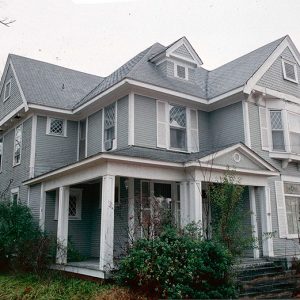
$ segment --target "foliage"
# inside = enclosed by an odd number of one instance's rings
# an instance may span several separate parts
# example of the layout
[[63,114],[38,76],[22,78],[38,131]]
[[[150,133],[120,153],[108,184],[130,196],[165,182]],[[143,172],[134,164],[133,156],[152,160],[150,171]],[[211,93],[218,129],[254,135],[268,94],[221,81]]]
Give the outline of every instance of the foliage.
[[17,270],[30,270],[38,272],[46,268],[50,262],[49,254],[52,243],[50,238],[43,234],[34,220],[29,208],[25,205],[21,204],[13,203],[9,201],[0,201],[0,261],[3,265],[5,264]]
[[[109,297],[109,290],[114,288],[114,294],[117,294],[118,288],[108,284],[104,284],[101,282],[92,282],[74,278],[70,278],[56,272],[51,272],[43,275],[37,275],[28,273],[24,274],[0,274],[0,299],[6,300],[15,299],[58,299],[62,300],[73,299],[115,299]],[[131,299],[125,297],[122,299]],[[122,289],[125,293],[126,289]]]
[[219,184],[214,184],[209,186],[209,194],[212,212],[212,235],[213,239],[217,240],[224,244],[234,256],[240,256],[245,250],[255,246],[250,227],[245,225],[244,219],[250,215],[250,212],[244,209],[241,201],[243,197],[244,189],[239,183],[234,172],[228,171]]
[[187,229],[181,232],[174,228],[170,227],[164,230],[160,235],[150,239],[143,239],[137,240],[129,251],[128,255],[121,260],[119,270],[116,275],[117,282],[128,285],[133,288],[149,291],[152,296],[168,298],[231,298],[236,296],[235,287],[231,278],[231,270],[233,262],[233,258],[229,251],[221,244],[216,241],[208,241],[201,239],[200,234],[195,236],[195,230]]

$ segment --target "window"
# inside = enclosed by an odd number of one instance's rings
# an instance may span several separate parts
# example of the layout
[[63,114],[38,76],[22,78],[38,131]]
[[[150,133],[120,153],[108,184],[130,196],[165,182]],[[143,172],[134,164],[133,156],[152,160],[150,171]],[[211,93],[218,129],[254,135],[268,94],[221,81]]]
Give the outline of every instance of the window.
[[290,148],[292,153],[295,153],[300,154],[300,115],[294,113],[288,112],[287,117],[288,115],[288,128],[290,143]]
[[47,134],[51,135],[60,136],[66,136],[66,124],[65,120],[61,119],[52,118],[48,118],[47,121]]
[[6,101],[11,95],[11,80],[10,80],[5,84],[4,95],[4,101]]
[[298,234],[300,231],[300,224],[299,220],[300,216],[300,184],[290,183],[285,182],[284,185],[285,202],[286,206],[286,213],[288,229],[288,234]]
[[86,120],[81,120],[79,123],[79,159],[82,159],[86,157]]
[[16,126],[15,133],[14,150],[13,163],[14,166],[20,164],[21,162],[21,157],[22,139],[22,125]]
[[273,150],[280,151],[285,151],[284,132],[283,124],[282,120],[282,116],[281,111],[273,110],[271,112],[270,110],[271,128],[272,142]]
[[116,115],[115,110],[116,104],[114,103],[105,108],[104,111],[104,146],[105,150],[111,150],[113,147],[113,141],[115,138],[115,131]]
[[[82,190],[80,189],[72,188],[71,190],[70,188],[69,201],[69,220],[81,220],[82,204]],[[58,197],[56,197],[55,208],[55,220],[59,219],[58,218],[58,210],[59,208]]]
[[15,189],[11,189],[11,201],[14,203],[18,203],[19,201],[19,188],[13,188]]
[[298,77],[296,64],[285,60],[282,60],[283,73],[284,79],[291,81],[295,83],[298,83]]
[[188,68],[184,66],[180,65],[174,64],[175,70],[175,76],[182,79],[188,80]]
[[169,115],[170,133],[170,147],[176,149],[186,150],[186,108],[184,107],[178,106],[174,106],[170,105]]
[[0,138],[0,173],[2,171],[2,167],[3,155],[3,138]]

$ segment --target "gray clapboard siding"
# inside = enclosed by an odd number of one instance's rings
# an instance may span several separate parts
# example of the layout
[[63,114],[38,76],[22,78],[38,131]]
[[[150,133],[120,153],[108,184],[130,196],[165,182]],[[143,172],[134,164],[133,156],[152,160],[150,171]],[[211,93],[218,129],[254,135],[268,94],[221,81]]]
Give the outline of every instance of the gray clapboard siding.
[[28,197],[28,188],[22,184],[23,181],[29,178],[30,153],[31,145],[31,136],[32,118],[30,118],[23,122],[21,157],[21,162],[18,166],[13,166],[14,138],[15,140],[15,128],[11,129],[3,135],[3,161],[2,171],[0,174],[0,191],[4,191],[9,185],[10,180],[13,180],[7,192],[6,196],[10,198],[10,192],[12,188],[19,188],[19,194],[21,203],[27,203]]
[[117,101],[117,148],[123,148],[127,146],[128,146],[128,125],[129,121],[128,116],[129,116],[128,111],[128,96],[125,97]]
[[211,149],[212,137],[211,139],[209,124],[209,113],[207,112],[198,110],[198,125],[199,145],[199,150],[205,150]]
[[[17,84],[16,78],[14,76],[11,66],[9,66],[7,72],[3,87],[1,91],[0,98],[0,119],[4,118],[7,115],[23,103],[22,97],[18,87]],[[11,95],[4,103],[4,95],[5,85],[10,79],[11,81]]]
[[30,208],[34,218],[37,221],[39,221],[40,217],[40,209],[41,191],[41,186],[42,185],[38,184],[29,187],[29,199],[28,204]]
[[177,48],[174,52],[174,53],[190,59],[193,59],[192,55],[189,52],[185,46],[186,45],[181,45],[181,46]]
[[67,137],[62,137],[50,135],[46,135],[46,127],[47,119],[46,117],[38,116],[37,121],[36,153],[35,164],[35,177],[41,174],[58,168],[67,165],[76,161],[77,159],[77,151],[78,129],[78,123],[74,121],[67,121]]
[[[266,72],[258,82],[258,85],[278,91],[299,97],[300,97],[300,85],[296,83],[291,82],[287,80],[285,80],[283,76],[282,61],[281,57],[285,58],[290,61],[296,63],[295,59],[288,47],[282,53],[275,61],[273,64]],[[300,80],[300,65],[296,64],[297,71],[299,80]]]
[[88,117],[88,126],[87,147],[87,156],[89,156],[93,155],[102,151],[102,110],[100,110]]
[[156,100],[152,98],[147,97],[135,94],[134,97],[134,119],[135,117],[134,126],[134,133],[135,145],[156,148],[157,142],[156,138],[157,134],[156,113]]
[[211,112],[209,116],[209,120],[210,134],[212,142],[212,147],[217,148],[236,143],[244,142],[243,114],[242,105],[242,101],[234,104],[224,107]]

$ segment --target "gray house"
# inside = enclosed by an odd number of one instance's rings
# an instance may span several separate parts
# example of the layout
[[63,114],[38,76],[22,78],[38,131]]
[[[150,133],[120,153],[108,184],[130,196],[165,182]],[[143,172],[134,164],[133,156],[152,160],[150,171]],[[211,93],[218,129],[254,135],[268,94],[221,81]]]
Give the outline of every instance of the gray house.
[[[15,55],[9,55],[0,84],[0,188],[2,195],[27,204],[43,229],[57,237],[61,246],[58,250],[56,268],[102,278],[106,270],[113,267],[114,259],[119,256],[131,238],[138,238],[144,234],[137,226],[151,215],[151,202],[154,196],[167,201],[175,221],[182,226],[192,221],[205,223],[208,214],[203,213],[207,200],[205,194],[208,182],[218,182],[228,167],[235,169],[246,191],[243,201],[244,208],[253,211],[245,221],[259,245],[258,249],[250,250],[244,255],[255,258],[300,254],[298,240],[299,233],[300,185],[300,54],[288,35],[211,71],[202,68],[202,61],[187,39],[183,37],[166,47],[157,43],[137,55],[107,77],[103,78]],[[80,263],[70,262],[64,250],[70,240],[77,250],[88,259]],[[271,239],[264,236],[271,232],[275,233]]]

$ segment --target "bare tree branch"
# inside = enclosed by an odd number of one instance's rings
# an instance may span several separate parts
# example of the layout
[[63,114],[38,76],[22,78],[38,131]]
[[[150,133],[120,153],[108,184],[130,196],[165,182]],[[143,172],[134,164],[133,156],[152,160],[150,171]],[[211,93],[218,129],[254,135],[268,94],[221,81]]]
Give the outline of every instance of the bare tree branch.
[[7,27],[10,27],[10,24],[14,23],[16,20],[10,20],[7,18],[0,20],[0,24],[1,24]]

